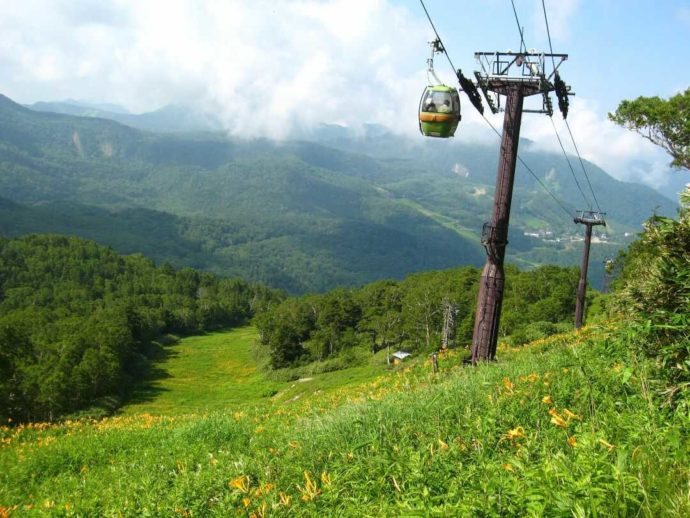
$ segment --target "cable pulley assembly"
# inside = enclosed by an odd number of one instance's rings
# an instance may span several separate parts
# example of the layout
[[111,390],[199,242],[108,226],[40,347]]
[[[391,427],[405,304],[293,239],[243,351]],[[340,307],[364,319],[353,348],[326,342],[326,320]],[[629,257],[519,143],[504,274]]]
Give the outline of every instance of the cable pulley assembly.
[[482,102],[481,97],[474,83],[463,75],[459,68],[456,73],[459,82],[462,89],[468,97],[470,101],[477,110],[482,114],[484,113],[484,108]]
[[568,118],[567,117],[569,105],[568,92],[568,88],[565,82],[561,78],[558,72],[556,70],[554,78],[554,86],[558,101],[559,108],[561,112],[564,119]]

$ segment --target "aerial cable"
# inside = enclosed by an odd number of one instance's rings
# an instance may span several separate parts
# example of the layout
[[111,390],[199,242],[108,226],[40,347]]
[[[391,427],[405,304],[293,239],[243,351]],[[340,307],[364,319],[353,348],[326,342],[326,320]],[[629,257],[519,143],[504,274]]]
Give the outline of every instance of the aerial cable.
[[[559,102],[559,107],[563,115],[564,120],[580,163],[584,174],[596,205],[599,212],[601,211],[597,198],[593,189],[588,175],[567,119],[567,115],[569,103],[568,99],[567,90],[564,83],[556,71],[554,83]],[[553,55],[552,43],[550,33],[547,13],[545,5],[545,0],[542,0],[542,4],[544,17],[551,54]],[[555,67],[555,60],[554,62],[554,69]]]
[[583,161],[580,154],[574,138],[568,122],[569,121],[565,120],[566,126],[570,135],[571,139],[583,171],[596,205],[599,212],[602,212],[600,207],[588,175]]
[[[553,56],[553,50],[547,20],[547,33],[549,41],[549,46],[553,65],[555,73],[554,85],[558,99],[559,108],[563,115],[564,119],[567,117],[568,107],[569,104],[567,92],[567,87],[565,83],[560,77],[556,69],[555,60]],[[557,139],[577,187],[582,197],[586,204],[591,210],[592,206],[581,187],[576,175],[573,167],[567,155],[562,142],[555,125],[553,119],[549,116]],[[514,0],[510,0],[521,39],[521,51],[526,48],[524,40],[524,32],[520,24]],[[544,11],[546,20],[546,13],[544,1],[542,0],[542,4]]]
[[586,196],[584,192],[581,187],[569,158],[568,157],[563,145],[562,141],[556,127],[552,117],[548,117],[551,121],[557,139],[572,175],[576,185],[584,200],[589,209],[592,210],[592,205]]
[[446,56],[453,71],[457,70],[456,69],[451,60],[444,46],[437,30],[431,18],[425,5],[423,0],[420,0],[420,2],[426,15],[435,34],[438,42],[441,48],[441,50]]
[[[569,219],[572,218],[572,214],[575,212],[574,209],[568,209],[563,202],[560,201],[548,188],[527,164],[518,153],[517,158],[520,162],[531,175],[544,190],[558,205],[564,212]],[[498,137],[501,138],[501,134],[495,127],[486,117],[487,116],[481,115],[485,121],[491,128]]]
[[542,4],[545,22],[547,32],[547,36],[549,44],[550,52],[552,56],[552,63],[555,71],[555,68],[556,70],[555,60],[553,56],[553,51],[548,20],[545,4],[545,0],[542,0]]
[[521,41],[520,52],[526,51],[526,46],[524,40],[524,31],[520,24],[518,16],[515,5],[514,0],[511,0],[511,2],[517,25],[520,36]]
[[438,51],[444,53],[452,69],[456,75],[463,91],[464,91],[475,108],[483,115],[483,107],[481,98],[474,84],[463,75],[460,69],[456,69],[450,57],[443,44],[439,34],[432,20],[423,0],[419,1],[435,34],[438,45],[440,47]]

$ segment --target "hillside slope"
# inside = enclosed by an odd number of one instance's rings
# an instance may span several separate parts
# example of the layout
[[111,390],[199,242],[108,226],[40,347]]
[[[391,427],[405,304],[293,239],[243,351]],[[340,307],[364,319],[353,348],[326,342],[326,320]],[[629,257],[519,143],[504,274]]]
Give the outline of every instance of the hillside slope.
[[247,406],[232,412],[170,416],[134,415],[91,423],[73,421],[58,425],[36,424],[29,427],[0,427],[0,510],[6,513],[38,512],[89,514],[225,515],[236,512],[259,516],[440,514],[445,515],[606,515],[681,516],[690,513],[687,497],[688,421],[659,410],[647,391],[649,365],[633,361],[616,329],[590,328],[583,332],[555,337],[517,351],[499,350],[499,363],[478,368],[461,367],[456,356],[441,358],[441,372],[434,377],[424,362],[390,372],[371,382],[345,385],[331,394],[316,392],[298,399]]
[[[338,285],[355,285],[386,277],[399,278],[410,272],[469,264],[481,265],[485,257],[478,236],[490,213],[496,149],[435,142],[410,143],[384,133],[363,140],[323,137],[324,143],[243,141],[216,134],[158,134],[141,131],[105,119],[32,111],[0,96],[0,195],[18,205],[4,205],[6,235],[52,231],[87,236],[125,252],[142,251],[157,259],[262,281],[295,293],[326,290]],[[518,170],[508,260],[527,267],[547,261],[577,265],[581,248],[576,238],[582,232],[524,171]],[[673,213],[675,204],[646,188],[614,181],[601,170],[592,171],[592,183],[607,199],[609,244],[594,248],[596,263],[615,254],[656,206],[661,213]],[[534,153],[534,170],[568,205],[581,207],[562,158]],[[592,280],[601,280],[601,268],[593,268]],[[524,232],[543,232],[542,238],[525,236]],[[143,211],[156,211],[148,222]]]

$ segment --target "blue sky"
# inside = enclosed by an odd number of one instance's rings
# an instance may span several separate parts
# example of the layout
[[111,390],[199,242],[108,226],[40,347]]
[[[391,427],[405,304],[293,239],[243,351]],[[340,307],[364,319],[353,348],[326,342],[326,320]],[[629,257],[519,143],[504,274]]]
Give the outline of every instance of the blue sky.
[[[409,0],[2,0],[0,10],[0,92],[22,103],[70,98],[119,104],[134,112],[149,111],[170,103],[188,104],[221,117],[229,135],[288,139],[293,129],[325,122],[357,126],[369,121],[385,125],[394,131],[418,138],[415,109],[426,81],[425,62],[432,33],[419,1]],[[611,124],[605,117],[623,99],[646,95],[669,96],[690,86],[690,0],[546,0],[554,50],[571,56],[560,70],[577,95],[571,102],[570,123],[583,156],[620,178],[657,184],[668,180],[668,157],[641,138]],[[467,72],[475,70],[474,51],[518,50],[520,41],[510,0],[425,1],[455,64]],[[541,0],[514,0],[528,48],[548,50]],[[466,101],[457,140],[495,145],[495,137]],[[552,127],[544,116],[529,115],[524,118],[522,134],[540,148],[559,151]],[[442,78],[450,83],[453,78],[447,63],[436,62]],[[500,127],[501,114],[490,118]],[[558,114],[553,118],[563,132]]]
[[[569,54],[569,59],[561,68],[562,75],[578,95],[598,102],[603,110],[613,111],[622,99],[656,95],[665,97],[690,87],[690,1],[672,0],[545,0],[554,52]],[[427,8],[457,67],[474,70],[473,51],[517,50],[521,42],[510,0],[479,0],[471,1],[425,0]],[[525,31],[525,42],[528,48],[549,52],[541,0],[514,0],[518,17]],[[395,0],[396,4],[424,16],[419,0]]]

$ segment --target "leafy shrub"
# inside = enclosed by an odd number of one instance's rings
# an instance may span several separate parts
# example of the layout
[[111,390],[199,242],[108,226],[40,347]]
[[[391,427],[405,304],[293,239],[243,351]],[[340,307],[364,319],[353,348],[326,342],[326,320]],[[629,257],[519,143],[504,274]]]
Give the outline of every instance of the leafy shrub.
[[641,236],[624,258],[624,264],[613,307],[624,314],[637,325],[635,329],[639,336],[637,345],[646,355],[656,359],[662,373],[668,384],[667,393],[673,399],[690,386],[690,188],[686,188],[681,197],[681,208],[677,219],[655,216],[648,221]]

